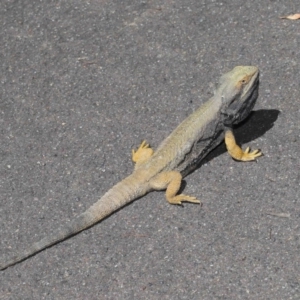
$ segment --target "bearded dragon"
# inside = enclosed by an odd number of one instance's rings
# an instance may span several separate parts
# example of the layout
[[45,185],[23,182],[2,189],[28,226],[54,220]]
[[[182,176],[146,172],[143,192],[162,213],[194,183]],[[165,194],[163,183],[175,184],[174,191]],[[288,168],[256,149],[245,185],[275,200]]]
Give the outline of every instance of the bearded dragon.
[[27,250],[23,251],[0,263],[0,270],[3,270],[53,245],[90,227],[128,203],[154,190],[166,190],[166,198],[169,203],[179,205],[183,202],[201,203],[196,197],[178,193],[181,185],[182,178],[194,170],[207,154],[225,139],[227,150],[231,157],[239,161],[251,161],[262,155],[261,150],[250,151],[249,146],[244,152],[236,143],[232,126],[241,122],[249,115],[258,97],[259,71],[257,67],[251,66],[238,66],[221,77],[215,93],[212,97],[189,116],[166,138],[155,152],[144,140],[137,150],[132,150],[132,159],[135,164],[133,173],[115,185],[87,210],[78,216],[68,224],[50,235],[31,245]]

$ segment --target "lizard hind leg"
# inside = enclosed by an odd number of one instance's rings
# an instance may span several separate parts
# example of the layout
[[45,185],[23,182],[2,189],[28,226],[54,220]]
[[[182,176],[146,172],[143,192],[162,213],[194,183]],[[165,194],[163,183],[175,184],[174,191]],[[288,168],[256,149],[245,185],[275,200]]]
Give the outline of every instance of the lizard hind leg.
[[187,202],[196,203],[200,204],[201,202],[194,197],[183,194],[181,194],[177,195],[178,192],[180,188],[182,179],[182,175],[177,171],[167,171],[169,172],[164,172],[160,174],[156,177],[152,179],[150,183],[152,188],[156,190],[159,190],[166,189],[166,197],[167,201],[171,204],[182,204],[182,202]]
[[152,148],[147,144],[145,140],[141,143],[141,144],[137,150],[132,149],[132,161],[138,164],[142,163],[146,161],[152,156],[154,152]]

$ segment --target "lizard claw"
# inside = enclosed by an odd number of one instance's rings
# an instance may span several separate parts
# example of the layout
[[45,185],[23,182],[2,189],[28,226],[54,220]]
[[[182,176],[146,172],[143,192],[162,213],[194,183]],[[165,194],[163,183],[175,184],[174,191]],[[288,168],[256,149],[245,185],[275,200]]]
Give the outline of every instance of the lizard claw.
[[250,151],[250,147],[247,147],[244,152],[244,154],[248,154]]

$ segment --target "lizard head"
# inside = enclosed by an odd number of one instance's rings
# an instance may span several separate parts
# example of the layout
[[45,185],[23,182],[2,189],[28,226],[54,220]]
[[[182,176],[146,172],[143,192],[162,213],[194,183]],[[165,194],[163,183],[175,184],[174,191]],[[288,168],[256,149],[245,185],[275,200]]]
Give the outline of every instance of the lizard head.
[[257,67],[253,66],[237,66],[232,70],[221,77],[219,87],[217,91],[218,95],[222,100],[222,114],[224,118],[223,123],[227,125],[237,124],[246,118],[250,113],[253,108],[255,103],[258,96],[259,75],[259,71]]

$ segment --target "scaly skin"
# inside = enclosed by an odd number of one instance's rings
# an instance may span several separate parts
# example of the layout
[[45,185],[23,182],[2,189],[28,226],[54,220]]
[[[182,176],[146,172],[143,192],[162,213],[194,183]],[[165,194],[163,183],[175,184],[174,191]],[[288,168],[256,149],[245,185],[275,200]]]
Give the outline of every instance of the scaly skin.
[[232,125],[239,123],[249,115],[256,101],[258,94],[258,83],[259,72],[257,68],[252,66],[238,66],[221,77],[220,83],[214,96],[201,106],[178,126],[161,144],[155,152],[149,146],[145,140],[136,151],[132,149],[132,159],[136,164],[133,173],[110,189],[104,196],[93,205],[68,224],[45,238],[35,243],[26,250],[22,251],[11,258],[0,263],[0,270],[3,270],[79,232],[88,228],[111,214],[123,206],[153,190],[166,190],[166,200],[172,204],[180,204],[184,202],[201,203],[194,197],[182,194],[177,195],[181,185],[182,177],[193,171],[202,159],[224,139],[229,153],[234,159],[242,161],[252,161],[263,154],[258,150],[250,152],[248,147],[245,152],[236,144],[232,129]]

